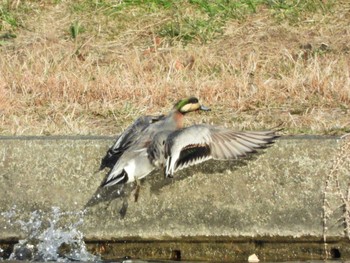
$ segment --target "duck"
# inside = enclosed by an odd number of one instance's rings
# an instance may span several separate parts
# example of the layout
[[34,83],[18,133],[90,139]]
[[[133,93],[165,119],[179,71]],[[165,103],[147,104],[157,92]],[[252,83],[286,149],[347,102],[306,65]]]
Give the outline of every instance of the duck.
[[197,124],[186,127],[183,126],[183,116],[188,113],[201,110],[205,111],[209,111],[210,109],[200,104],[198,98],[192,97],[178,101],[168,115],[148,116],[145,119],[137,120],[120,135],[113,146],[109,150],[104,158],[112,160],[108,155],[113,156],[114,159],[107,164],[113,166],[105,178],[101,185],[102,187],[109,186],[116,184],[127,184],[141,179],[145,177],[155,170],[163,170],[164,176],[172,178],[177,171],[206,161],[211,159],[218,160],[233,160],[254,153],[259,149],[265,148],[276,141],[274,140],[279,137],[274,130],[262,131],[236,131],[224,127],[205,124]]
[[108,149],[106,155],[102,158],[99,170],[103,170],[105,168],[110,168],[110,170],[101,184],[102,187],[117,184],[122,184],[129,183],[144,177],[153,171],[155,167],[150,162],[148,158],[147,149],[156,136],[156,134],[162,131],[174,131],[183,128],[183,118],[188,113],[198,111],[210,111],[210,108],[200,104],[198,98],[194,97],[187,97],[176,102],[170,112],[166,115],[149,115],[139,117],[135,122],[125,129],[125,131],[117,137],[114,144]]

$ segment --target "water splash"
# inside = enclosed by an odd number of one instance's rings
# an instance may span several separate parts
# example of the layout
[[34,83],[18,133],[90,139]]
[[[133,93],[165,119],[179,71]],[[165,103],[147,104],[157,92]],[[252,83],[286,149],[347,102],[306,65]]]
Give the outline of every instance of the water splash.
[[[100,257],[93,255],[87,251],[86,245],[84,241],[82,232],[78,230],[79,226],[83,224],[84,211],[74,212],[61,212],[58,207],[53,207],[51,213],[45,213],[40,210],[32,212],[29,216],[28,220],[14,220],[19,212],[14,207],[9,211],[1,213],[1,215],[14,225],[18,225],[27,237],[21,240],[15,245],[12,253],[9,258],[11,260],[24,260],[47,261],[57,261],[61,262],[76,261],[99,261]],[[77,220],[67,225],[63,225],[62,218],[67,215],[72,216]]]

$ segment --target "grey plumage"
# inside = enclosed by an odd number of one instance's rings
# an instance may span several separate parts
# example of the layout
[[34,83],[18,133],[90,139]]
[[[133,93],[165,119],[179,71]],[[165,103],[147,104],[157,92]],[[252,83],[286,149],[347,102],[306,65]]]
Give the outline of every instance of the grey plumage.
[[99,170],[102,170],[107,167],[112,169],[124,151],[125,151],[132,145],[136,142],[136,137],[151,125],[151,124],[161,120],[165,117],[163,114],[158,116],[144,116],[140,117],[131,125],[119,136],[117,138],[115,142],[108,150],[105,156],[102,158]]
[[251,132],[233,131],[229,129],[221,127],[203,124],[195,125],[185,128],[182,127],[182,119],[183,115],[189,112],[209,109],[199,104],[197,98],[187,98],[176,103],[172,111],[167,116],[145,116],[138,119],[119,136],[115,143],[109,150],[101,163],[101,167],[110,167],[111,169],[100,186],[109,186],[122,183],[129,183],[146,176],[156,169],[164,169],[166,177],[172,177],[176,171],[205,161],[210,159],[221,160],[228,160],[237,158],[255,152],[257,149],[262,148],[271,143],[278,137],[274,131],[257,131]]

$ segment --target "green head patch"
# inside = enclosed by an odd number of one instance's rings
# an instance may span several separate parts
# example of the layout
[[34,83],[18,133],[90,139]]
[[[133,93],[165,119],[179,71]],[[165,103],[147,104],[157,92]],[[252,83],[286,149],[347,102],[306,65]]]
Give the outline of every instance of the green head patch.
[[[188,105],[192,105],[199,104],[199,103],[198,99],[194,97],[189,97],[191,98],[186,98],[179,101],[174,105],[174,109],[175,107],[178,111],[183,112],[184,106],[186,108],[185,106]],[[186,111],[184,111],[184,112],[188,112]]]
[[209,111],[210,109],[200,104],[197,98],[193,97],[188,98],[184,99],[183,99],[178,102],[173,107],[183,114],[194,111],[202,110],[205,111]]

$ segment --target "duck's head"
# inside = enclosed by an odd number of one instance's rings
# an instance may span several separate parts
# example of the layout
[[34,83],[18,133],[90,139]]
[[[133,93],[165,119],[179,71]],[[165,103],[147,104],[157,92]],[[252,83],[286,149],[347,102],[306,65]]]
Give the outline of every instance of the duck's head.
[[210,108],[207,107],[200,104],[198,99],[195,97],[188,97],[190,98],[186,98],[179,101],[174,105],[174,109],[175,109],[181,113],[184,114],[195,111],[201,111],[199,110],[206,111],[210,111]]

